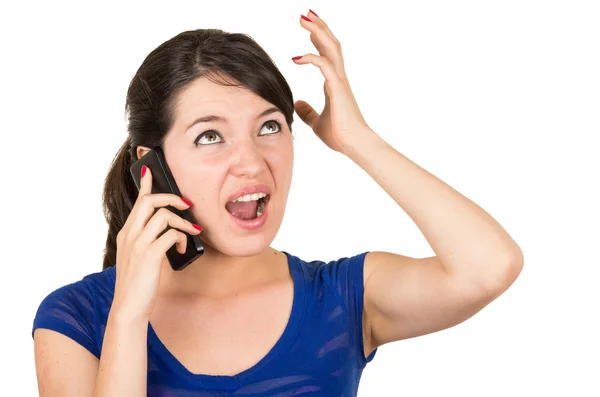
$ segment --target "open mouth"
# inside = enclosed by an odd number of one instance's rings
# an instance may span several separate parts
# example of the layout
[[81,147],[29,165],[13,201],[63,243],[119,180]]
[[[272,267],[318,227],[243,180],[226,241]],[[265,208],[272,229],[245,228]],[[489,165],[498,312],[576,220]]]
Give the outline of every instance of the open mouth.
[[253,193],[255,194],[250,194],[239,197],[232,201],[227,202],[225,208],[233,217],[242,220],[252,220],[260,217],[264,212],[266,206],[270,199],[270,195],[265,193]]

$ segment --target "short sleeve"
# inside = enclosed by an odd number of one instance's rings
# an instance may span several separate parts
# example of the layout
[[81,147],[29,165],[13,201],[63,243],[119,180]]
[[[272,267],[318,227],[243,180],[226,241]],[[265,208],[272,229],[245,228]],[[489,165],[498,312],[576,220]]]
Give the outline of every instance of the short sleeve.
[[341,298],[343,307],[347,310],[351,327],[353,331],[353,340],[355,344],[359,349],[359,356],[363,365],[371,361],[374,358],[377,348],[368,357],[364,357],[363,330],[362,324],[364,293],[364,263],[365,257],[368,251],[354,256],[342,258],[337,260],[326,263],[323,267],[323,271],[322,275],[326,284],[328,284],[338,293]]
[[87,349],[98,358],[100,358],[100,350],[96,341],[94,329],[94,312],[93,295],[91,289],[82,281],[64,286],[52,292],[41,302],[33,322],[32,336],[36,329],[41,328],[53,330],[62,334],[72,339]]

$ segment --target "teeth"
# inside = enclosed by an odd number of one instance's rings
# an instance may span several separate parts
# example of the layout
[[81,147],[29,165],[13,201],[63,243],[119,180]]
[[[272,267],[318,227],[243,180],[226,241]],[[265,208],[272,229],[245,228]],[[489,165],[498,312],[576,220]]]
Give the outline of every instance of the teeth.
[[266,197],[266,193],[253,193],[255,194],[250,194],[239,197],[233,200],[233,202],[244,202],[255,201],[260,199]]

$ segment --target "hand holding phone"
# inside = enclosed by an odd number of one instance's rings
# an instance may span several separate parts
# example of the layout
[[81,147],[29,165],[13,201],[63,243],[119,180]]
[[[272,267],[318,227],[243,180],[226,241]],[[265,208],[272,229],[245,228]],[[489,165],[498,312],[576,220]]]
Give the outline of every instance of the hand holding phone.
[[[160,280],[161,262],[169,249],[176,249],[179,254],[185,252],[189,234],[197,238],[201,230],[197,228],[189,221],[168,210],[167,206],[183,212],[190,207],[177,195],[166,193],[153,194],[152,170],[147,169],[139,187],[139,194],[133,207],[124,225],[117,235],[116,268],[116,282],[112,309],[118,311],[127,318],[149,318],[154,306]],[[166,225],[170,226],[170,230],[164,231]]]
[[[169,194],[181,197],[181,193],[169,168],[163,151],[159,146],[151,150],[139,159],[129,169],[139,191],[140,188],[140,181],[141,169],[145,165],[151,170],[152,176],[151,194]],[[192,262],[203,254],[204,248],[200,239],[197,234],[187,234],[183,231],[187,238],[184,253],[178,252],[174,246],[167,250],[166,255],[171,266],[175,270],[182,270]],[[188,209],[181,210],[168,205],[167,209],[190,223],[194,223],[193,219]],[[167,226],[165,233],[171,229],[171,226]]]

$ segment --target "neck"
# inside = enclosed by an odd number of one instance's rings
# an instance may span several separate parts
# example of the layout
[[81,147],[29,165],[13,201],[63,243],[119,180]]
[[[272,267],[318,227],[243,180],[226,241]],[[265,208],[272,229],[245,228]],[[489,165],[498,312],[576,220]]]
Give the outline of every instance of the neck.
[[235,257],[226,255],[205,244],[204,254],[181,271],[173,271],[167,259],[163,259],[159,293],[169,295],[190,295],[217,298],[233,296],[240,291],[265,283],[270,282],[279,277],[288,277],[287,259],[284,254],[270,247],[255,256],[243,257]]

